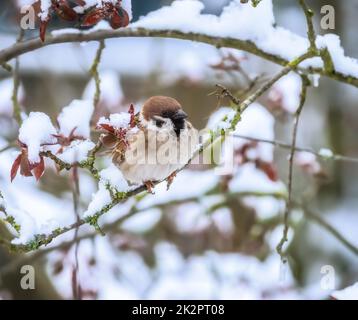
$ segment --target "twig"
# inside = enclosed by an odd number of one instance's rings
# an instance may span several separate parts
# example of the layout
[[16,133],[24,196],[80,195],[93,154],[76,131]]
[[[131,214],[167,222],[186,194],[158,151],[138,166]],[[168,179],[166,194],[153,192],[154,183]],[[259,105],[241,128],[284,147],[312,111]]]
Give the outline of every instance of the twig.
[[300,63],[305,60],[314,56],[314,53],[308,52],[291,61],[285,68],[284,68],[251,95],[242,103],[238,107],[238,111],[233,119],[231,123],[231,130],[234,130],[238,122],[240,121],[241,113],[245,111],[248,106],[254,102],[258,98],[273,86],[273,84],[293,70],[295,70]]
[[356,246],[348,240],[334,227],[329,223],[323,219],[320,215],[307,208],[304,207],[303,210],[305,215],[310,219],[317,223],[332,235],[339,241],[348,249],[352,252],[357,256],[358,256],[358,247]]
[[286,260],[284,256],[283,248],[284,244],[288,241],[289,220],[289,216],[291,211],[292,201],[293,172],[293,167],[294,155],[296,150],[296,146],[298,127],[300,116],[304,106],[306,99],[307,88],[309,84],[309,81],[307,77],[302,75],[301,77],[302,81],[302,85],[299,105],[296,111],[295,116],[292,135],[292,140],[290,153],[289,158],[288,188],[288,197],[284,214],[284,228],[282,237],[277,247],[277,251],[281,257],[284,263]]
[[306,19],[307,26],[308,30],[307,29],[307,34],[310,44],[310,51],[311,51],[316,54],[318,50],[317,49],[315,41],[316,40],[315,29],[314,31],[313,20],[314,12],[306,5],[305,0],[299,0],[299,3],[305,15]]
[[[20,84],[19,75],[20,61],[19,57],[16,57],[15,62],[15,66],[13,70],[13,90],[12,97],[13,107],[13,111],[14,117],[17,122],[20,127],[22,122],[21,113],[21,107],[18,100],[18,93]],[[24,36],[24,31],[21,27],[20,30],[19,35],[17,39],[17,43],[21,42]]]
[[[310,148],[299,147],[295,146],[295,151],[311,153],[311,154],[324,160],[339,161],[358,163],[358,158],[355,158],[332,153],[330,156],[324,155],[321,153]],[[280,141],[252,137],[238,134],[233,134],[234,137],[261,143],[266,143],[283,149],[287,149],[291,150],[292,146],[291,144]]]
[[0,65],[2,68],[8,72],[12,72],[12,68],[10,64],[9,66],[9,64],[4,62],[5,63],[1,63]]
[[99,41],[99,46],[96,52],[96,56],[95,57],[92,65],[90,69],[90,71],[92,75],[95,82],[95,92],[93,100],[94,107],[96,108],[99,102],[101,93],[101,89],[100,86],[101,82],[99,74],[98,67],[100,63],[103,51],[105,48],[105,43],[104,39]]
[[[80,241],[77,241],[78,237],[79,227],[75,229],[73,241],[75,242],[75,248],[74,252],[75,258],[75,264],[72,277],[73,281],[72,285],[73,295],[74,300],[82,300],[82,291],[80,282],[79,277],[79,260],[78,255],[79,251]],[[73,203],[76,220],[78,222],[80,221],[79,204],[80,193],[79,184],[78,167],[74,166],[72,170],[73,182]]]

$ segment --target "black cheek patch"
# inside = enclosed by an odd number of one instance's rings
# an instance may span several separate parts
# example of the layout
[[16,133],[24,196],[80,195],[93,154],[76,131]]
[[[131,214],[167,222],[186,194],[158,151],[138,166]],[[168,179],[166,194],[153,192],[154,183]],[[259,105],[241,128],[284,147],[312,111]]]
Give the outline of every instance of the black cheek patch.
[[176,120],[172,120],[174,126],[174,130],[178,138],[180,134],[180,131],[184,129],[185,127],[185,120],[183,119],[178,120],[180,119]]

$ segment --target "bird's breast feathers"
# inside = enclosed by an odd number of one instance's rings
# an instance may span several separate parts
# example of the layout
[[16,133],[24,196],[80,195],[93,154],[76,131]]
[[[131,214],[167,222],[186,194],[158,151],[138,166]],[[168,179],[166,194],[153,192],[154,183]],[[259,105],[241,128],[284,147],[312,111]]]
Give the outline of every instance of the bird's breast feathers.
[[163,130],[159,130],[150,127],[144,126],[134,134],[128,137],[128,145],[123,159],[120,163],[116,163],[126,179],[133,184],[140,184],[147,181],[160,181],[167,177],[174,171],[185,165],[191,156],[198,142],[198,136],[196,131],[190,122],[186,121],[185,125],[179,136],[171,129]]

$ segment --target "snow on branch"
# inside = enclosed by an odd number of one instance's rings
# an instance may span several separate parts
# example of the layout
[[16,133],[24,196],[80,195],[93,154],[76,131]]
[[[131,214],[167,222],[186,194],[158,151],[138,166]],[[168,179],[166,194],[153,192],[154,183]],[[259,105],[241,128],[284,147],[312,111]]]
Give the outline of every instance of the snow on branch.
[[[57,125],[53,125],[51,120],[45,113],[33,112],[22,123],[19,134],[19,143],[21,151],[14,162],[10,176],[14,180],[19,168],[22,175],[40,178],[45,169],[44,157],[52,160],[59,170],[69,170],[79,167],[87,170],[98,182],[98,190],[80,219],[71,224],[50,230],[44,230],[38,227],[27,213],[10,207],[1,195],[0,200],[0,218],[11,225],[17,233],[17,238],[10,242],[0,239],[0,243],[8,246],[11,250],[28,252],[50,243],[57,237],[88,223],[99,230],[98,219],[118,204],[146,190],[145,185],[130,187],[118,169],[111,166],[101,171],[95,167],[95,161],[103,142],[103,135],[95,143],[91,141],[90,127],[94,106],[98,101],[100,84],[97,68],[103,48],[103,40],[109,38],[132,37],[164,37],[203,42],[217,46],[241,49],[283,66],[282,70],[275,75],[245,99],[241,101],[226,88],[218,85],[216,95],[230,99],[234,107],[231,116],[222,121],[225,125],[212,131],[212,135],[199,146],[186,164],[172,174],[178,173],[189,165],[194,158],[218,141],[222,141],[223,134],[235,132],[243,112],[278,81],[292,71],[298,71],[305,80],[307,74],[320,74],[358,87],[358,62],[345,56],[338,37],[334,35],[320,36],[316,37],[313,28],[311,11],[306,7],[304,1],[299,1],[307,18],[308,40],[280,27],[274,27],[275,21],[271,0],[256,1],[256,7],[234,0],[224,10],[220,17],[202,14],[203,6],[200,1],[192,0],[174,1],[172,5],[151,13],[126,29],[116,30],[101,30],[82,32],[78,31],[65,33],[58,32],[47,38],[45,42],[36,39],[18,42],[11,47],[0,51],[0,64],[5,65],[8,61],[25,53],[48,45],[68,42],[101,41],[94,61],[92,72],[97,88],[94,102],[77,100],[65,107],[57,119]],[[98,124],[99,128],[125,140],[128,132],[135,129],[133,118],[134,107],[127,113],[112,115],[108,119],[102,118]],[[304,86],[293,132],[293,140],[290,146],[291,151],[289,193],[285,218],[285,233],[282,241],[285,242],[288,225],[289,211],[291,206],[292,168],[292,161],[296,146],[297,125],[305,98],[304,94],[307,83],[303,82]]]
[[358,60],[345,56],[339,37],[334,34],[328,34],[324,36],[315,36],[312,21],[312,11],[301,1],[308,23],[308,38],[302,37],[286,29],[275,25],[272,0],[262,0],[256,7],[233,0],[223,11],[220,17],[201,13],[204,7],[200,1],[194,0],[176,0],[171,6],[167,6],[151,13],[126,28],[115,30],[107,29],[82,32],[76,29],[68,32],[64,31],[54,33],[46,39],[44,43],[39,39],[27,40],[0,51],[0,64],[4,65],[10,60],[20,55],[49,45],[62,43],[101,40],[110,38],[133,37],[159,37],[180,39],[206,43],[219,47],[234,48],[248,52],[283,66],[309,49],[316,54],[300,66],[306,73],[323,75],[342,82],[353,85],[358,87]]

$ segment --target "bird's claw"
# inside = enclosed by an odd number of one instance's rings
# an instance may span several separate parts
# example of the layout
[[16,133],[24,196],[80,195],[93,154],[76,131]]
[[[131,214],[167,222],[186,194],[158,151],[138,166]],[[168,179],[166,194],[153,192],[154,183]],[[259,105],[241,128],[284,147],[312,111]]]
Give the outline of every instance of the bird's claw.
[[168,176],[166,180],[167,182],[167,191],[168,191],[170,187],[173,182],[175,177],[176,177],[176,172],[174,172],[169,176]]

